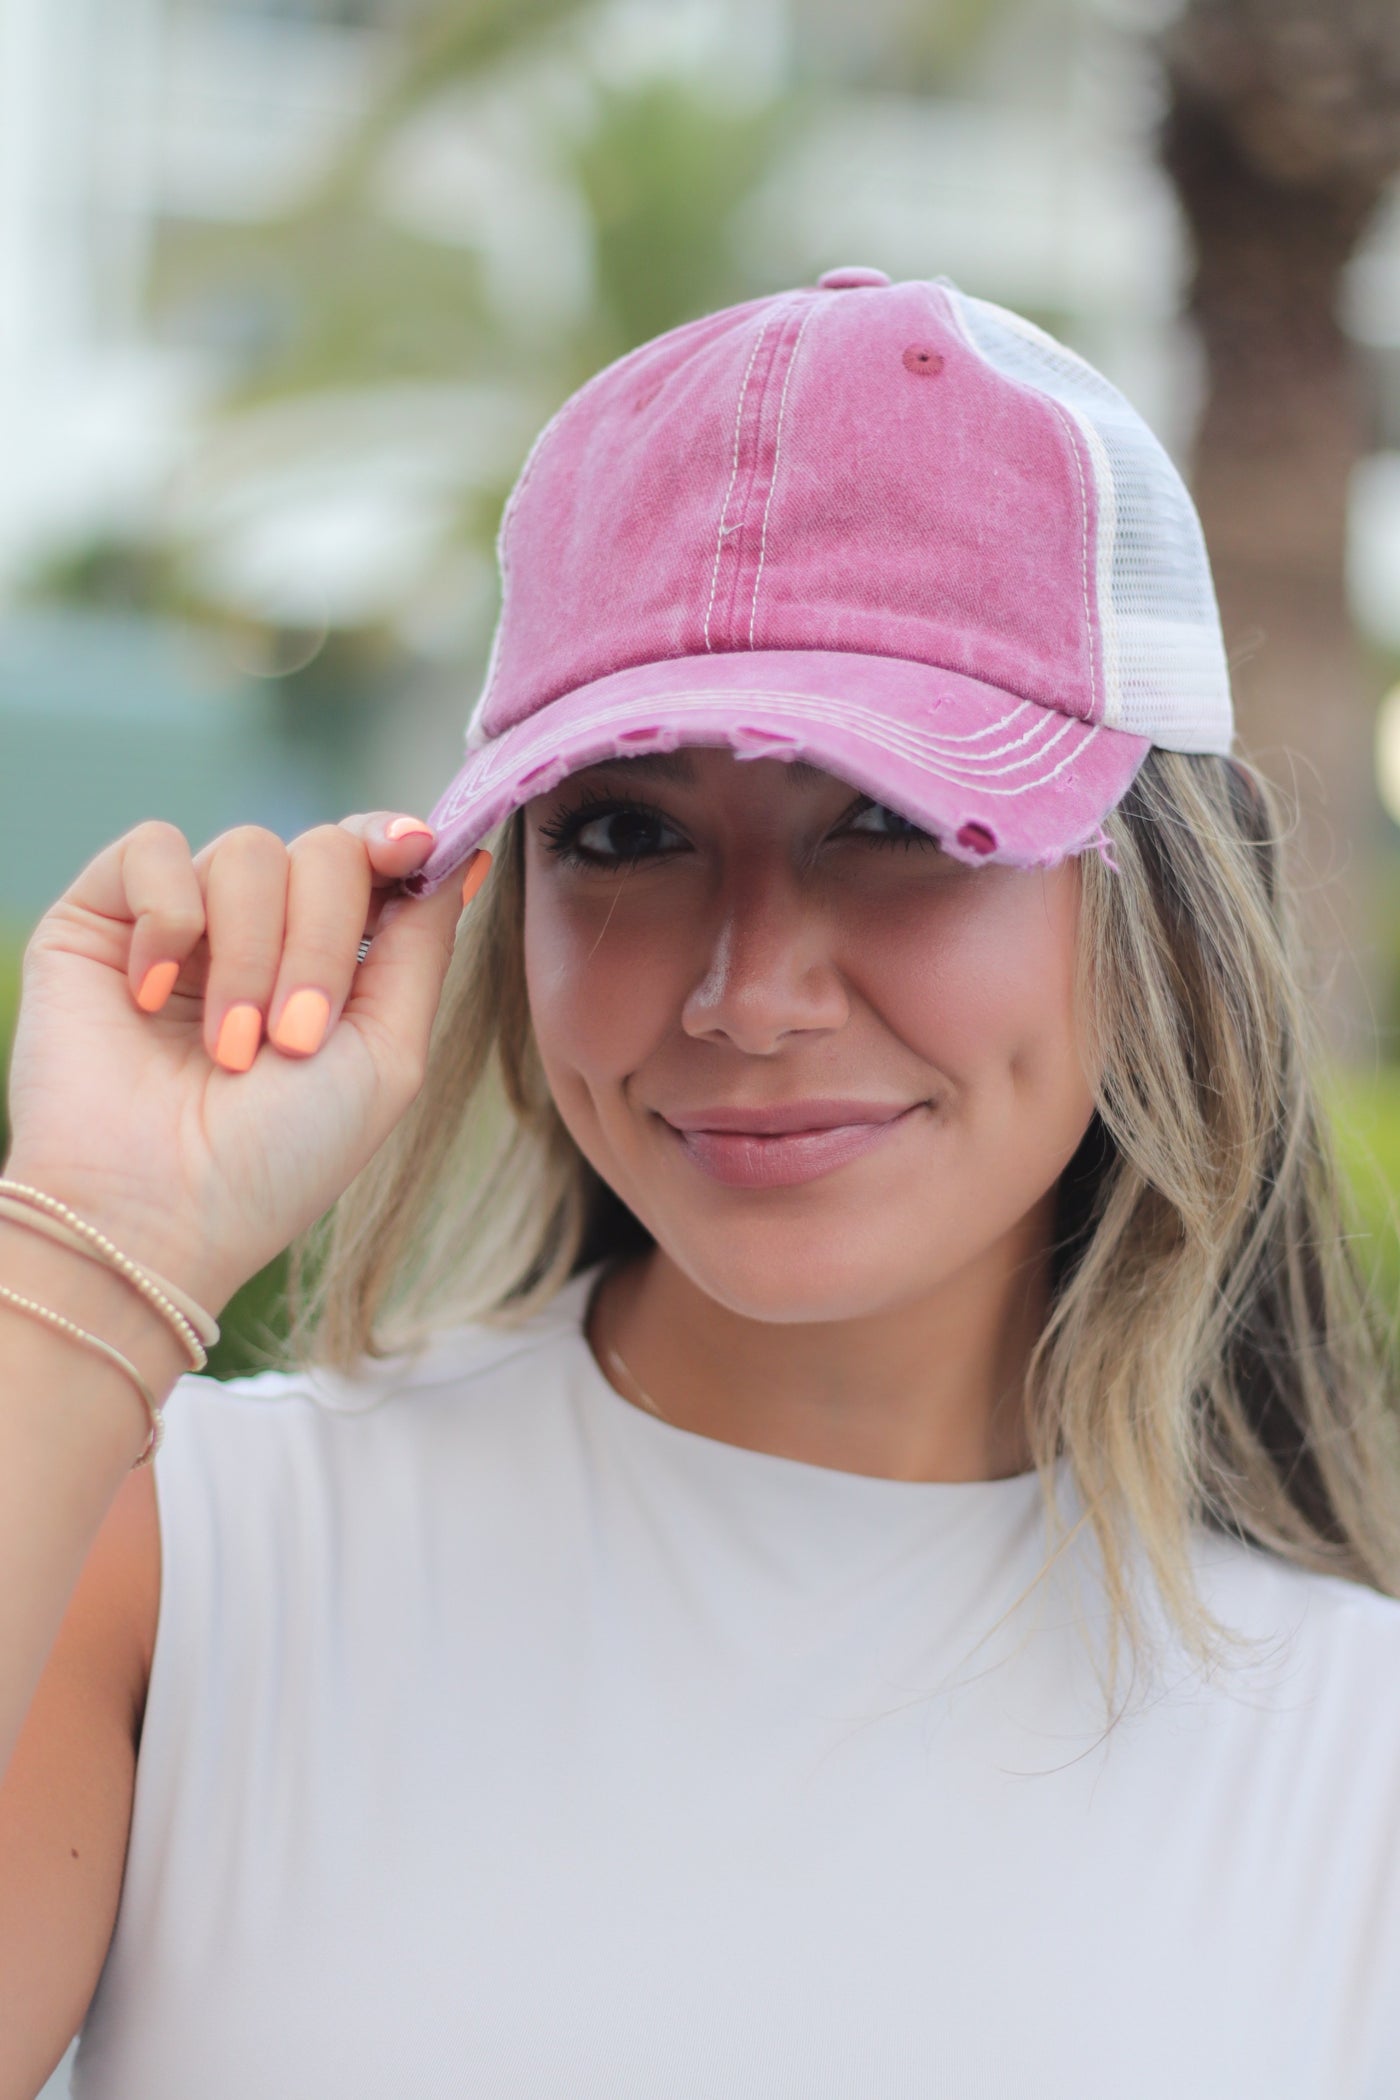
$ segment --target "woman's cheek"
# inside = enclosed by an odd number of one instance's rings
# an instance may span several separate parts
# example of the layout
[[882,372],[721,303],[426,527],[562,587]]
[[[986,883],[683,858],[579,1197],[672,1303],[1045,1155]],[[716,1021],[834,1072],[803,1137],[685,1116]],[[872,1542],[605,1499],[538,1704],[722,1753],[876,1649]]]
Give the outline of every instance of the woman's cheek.
[[1002,1114],[1012,1103],[1078,1104],[1084,1091],[1079,1071],[1073,996],[1079,901],[1078,871],[1072,863],[1046,871],[991,866],[904,899],[905,908],[870,920],[853,948],[856,988],[889,1028],[922,1062],[941,1072],[959,1094],[1002,1102]]
[[1044,965],[1029,934],[1024,911],[996,880],[997,871],[988,868],[966,883],[954,879],[942,888],[901,898],[901,907],[863,916],[848,949],[852,981],[865,1000],[917,1054],[939,1068],[968,1070],[1019,1033],[1021,1021],[1040,1006],[1039,980]]
[[578,897],[550,894],[543,883],[534,896],[527,893],[524,934],[526,982],[535,1033],[547,1068],[571,1068],[585,1075],[620,1076],[633,1069],[665,1032],[665,1017],[679,996],[669,982],[677,963],[676,942],[633,910],[624,914],[618,896]]

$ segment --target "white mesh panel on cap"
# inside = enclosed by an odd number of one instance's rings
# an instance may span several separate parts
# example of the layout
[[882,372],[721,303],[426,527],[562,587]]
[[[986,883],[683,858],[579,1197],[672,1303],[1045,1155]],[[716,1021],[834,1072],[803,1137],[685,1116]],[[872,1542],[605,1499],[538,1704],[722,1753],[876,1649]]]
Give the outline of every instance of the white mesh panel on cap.
[[969,344],[1002,376],[1048,395],[1074,415],[1091,454],[1099,503],[1098,606],[1102,630],[1107,726],[1150,737],[1155,744],[1174,750],[1229,753],[1234,728],[1227,659],[1204,534],[1191,495],[1169,454],[1127,398],[1091,365],[1023,316],[963,291],[944,275],[931,280],[945,291]]

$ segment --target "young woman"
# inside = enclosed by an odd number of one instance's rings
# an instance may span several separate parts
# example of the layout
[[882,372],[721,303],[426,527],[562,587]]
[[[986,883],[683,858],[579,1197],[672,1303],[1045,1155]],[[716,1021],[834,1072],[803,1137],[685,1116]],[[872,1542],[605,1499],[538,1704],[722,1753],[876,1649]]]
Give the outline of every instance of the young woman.
[[[425,824],[379,811],[282,841],[249,825],[192,850],[160,820],[107,845],[44,917],[27,948],[0,1213],[0,2100],[36,2093],[79,2028],[76,2093],[157,2100],[255,2095],[1030,2095],[1039,2100],[1389,2100],[1400,2088],[1400,1481],[1382,1321],[1356,1257],[1327,1125],[1278,792],[1234,755],[1223,653],[1198,520],[1165,452],[1109,382],[1032,325],[953,286],[857,268],[687,324],[597,374],[541,433],[502,521],[503,613],[462,769]],[[276,1367],[223,1385],[190,1369],[236,1287],[291,1244],[293,1339]]]

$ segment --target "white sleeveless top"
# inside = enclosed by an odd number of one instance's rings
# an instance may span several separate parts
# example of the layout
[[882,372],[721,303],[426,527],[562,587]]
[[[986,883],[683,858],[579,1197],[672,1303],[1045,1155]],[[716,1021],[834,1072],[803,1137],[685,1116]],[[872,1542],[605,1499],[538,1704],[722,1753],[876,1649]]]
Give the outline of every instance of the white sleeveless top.
[[514,1335],[468,1325],[355,1381],[308,1373],[180,1381],[156,1471],[163,1558],[161,1605],[119,1919],[74,2065],[79,2100],[929,2100],[1395,2100],[1400,2093],[1400,1604],[1202,1532],[1199,1558],[1210,1602],[1266,1646],[1227,1681],[1207,1682],[1182,1660],[1110,1731],[1074,1617],[1092,1596],[1084,1534],[1002,1628],[978,1642],[1041,1568],[1047,1536],[1037,1477],[939,1484],[859,1476],[734,1446],[659,1421],[616,1393],[593,1360],[582,1325],[598,1264]]

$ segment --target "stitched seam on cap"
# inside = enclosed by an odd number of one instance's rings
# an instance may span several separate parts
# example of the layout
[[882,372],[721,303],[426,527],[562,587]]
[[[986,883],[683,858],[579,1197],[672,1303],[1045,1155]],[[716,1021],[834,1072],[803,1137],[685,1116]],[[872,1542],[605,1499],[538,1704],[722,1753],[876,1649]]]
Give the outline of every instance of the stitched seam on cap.
[[766,553],[766,537],[769,513],[777,484],[781,451],[781,439],[787,392],[802,340],[809,322],[818,309],[815,304],[809,304],[794,341],[780,399],[776,431],[773,466],[763,515],[759,557],[754,581],[748,639],[750,650],[755,646],[754,638],[759,589]]
[[725,521],[738,469],[740,435],[744,404],[753,365],[774,317],[771,312],[766,314],[754,342],[745,370],[736,406],[734,426],[731,472],[721,509],[716,534],[716,542],[711,585],[703,629],[705,649],[711,650],[709,631],[725,534],[730,530]]
[[1090,597],[1087,536],[1088,508],[1084,469],[1074,431],[1062,405],[1048,394],[1036,389],[1037,394],[1051,409],[1064,430],[1079,481],[1081,502],[1081,580],[1088,641],[1091,703],[1100,689],[1095,649],[1095,631]]
[[[1018,796],[1046,784],[1065,770],[1099,735],[1102,724],[1023,700],[998,722],[972,734],[975,738],[1000,728],[1031,704],[1062,715],[1060,725],[1020,762],[991,770],[972,758],[961,763],[947,751],[950,741],[912,733],[890,736],[887,717],[846,700],[837,708],[827,696],[755,689],[722,689],[685,695],[666,692],[637,695],[623,710],[612,708],[596,716],[580,716],[570,723],[570,734],[596,726],[611,727],[660,700],[675,712],[696,712],[716,700],[766,700],[776,713],[786,713],[799,722],[819,722],[835,728],[853,729],[881,751],[911,760],[928,774],[992,796]],[[1075,730],[1083,734],[1059,763],[1017,786],[995,786],[990,774],[1009,772],[1044,755]],[[480,799],[533,753],[533,743],[515,747],[511,760],[496,773],[479,775],[466,790],[467,799]],[[1037,722],[1025,735],[1001,750],[1018,748],[1038,733],[1045,723]],[[981,754],[983,758],[1000,756],[998,749]],[[453,814],[467,805],[458,803]]]
[[[1087,553],[1087,499],[1083,466],[1071,427],[1066,421],[1062,406],[1047,390],[1002,371],[975,339],[961,309],[960,298],[947,294],[947,304],[953,315],[958,332],[982,365],[1004,383],[1018,388],[1052,410],[1065,433],[1074,462],[1080,488],[1081,508],[1081,579],[1088,640],[1091,702],[1099,689],[1094,650],[1094,626],[1090,608],[1089,577]],[[940,288],[929,282],[926,289],[934,296]]]
[[510,564],[507,549],[508,531],[548,439],[599,386],[637,353],[630,349],[593,374],[559,405],[537,434],[527,454],[518,477],[504,505],[496,539],[497,564],[501,581],[501,603],[484,686],[466,733],[470,739],[473,724],[484,718],[497,670],[500,641],[506,629],[506,611],[510,582]]
[[1122,721],[1121,681],[1116,613],[1113,594],[1112,571],[1118,524],[1117,486],[1104,442],[1092,419],[1066,403],[1082,435],[1094,466],[1093,479],[1101,500],[1096,513],[1096,595],[1102,644],[1101,673],[1103,696],[1103,719],[1105,726],[1120,726]]
[[[570,734],[623,723],[638,713],[649,713],[658,699],[680,714],[702,711],[715,701],[768,701],[774,712],[783,713],[800,722],[816,719],[840,727],[850,727],[893,752],[901,750],[917,759],[926,753],[956,760],[955,745],[970,745],[1005,728],[1034,703],[1019,700],[1005,716],[965,735],[942,736],[905,727],[891,738],[888,717],[845,698],[839,705],[826,695],[757,688],[714,688],[679,694],[662,691],[630,696],[626,703],[575,717],[568,726]],[[1027,754],[1027,761],[1052,747],[1075,729],[1096,733],[1100,725],[1042,705],[1040,716],[1025,733],[1010,743],[969,755],[969,762],[977,764],[1040,739],[1035,751]],[[499,766],[477,776],[469,791],[474,794],[515,772],[539,749],[550,750],[554,740],[521,739]],[[1060,713],[1059,726],[1049,730],[1048,715]]]

